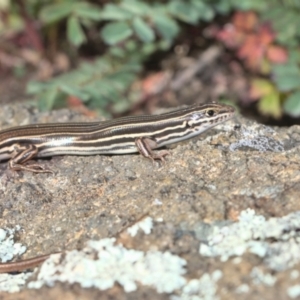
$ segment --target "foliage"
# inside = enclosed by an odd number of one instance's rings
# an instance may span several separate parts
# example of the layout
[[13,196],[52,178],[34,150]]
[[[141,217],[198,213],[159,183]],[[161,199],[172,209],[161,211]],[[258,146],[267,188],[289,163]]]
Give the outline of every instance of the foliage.
[[[27,91],[39,95],[41,109],[50,109],[69,96],[74,96],[80,99],[88,106],[103,109],[113,103],[122,102],[123,109],[130,105],[130,94],[125,97],[129,87],[142,69],[142,63],[158,50],[168,50],[185,28],[183,24],[197,26],[202,22],[211,22],[216,15],[232,16],[229,23],[217,32],[216,38],[235,51],[238,58],[242,60],[251,73],[256,75],[252,78],[250,94],[253,102],[259,99],[258,107],[263,114],[280,117],[283,111],[292,116],[300,116],[299,96],[300,92],[300,56],[299,52],[300,34],[300,2],[295,0],[167,0],[163,1],[131,0],[97,1],[79,0],[43,1],[33,0],[23,1],[17,0],[11,5],[12,15],[16,17],[17,4],[23,3],[26,10],[32,18],[38,20],[50,49],[57,45],[62,48],[74,59],[84,45],[94,47],[103,57],[92,62],[79,65],[75,70],[43,83],[31,82]],[[63,37],[68,43],[60,43]]]
[[258,108],[262,114],[269,115],[276,118],[280,118],[283,112],[295,117],[300,117],[299,99],[300,91],[300,53],[299,49],[300,37],[300,33],[298,29],[300,25],[300,3],[286,1],[285,6],[274,5],[270,5],[266,8],[260,10],[260,17],[252,11],[242,12],[237,12],[233,15],[230,25],[221,29],[217,34],[217,38],[223,42],[228,47],[236,50],[237,56],[245,62],[245,66],[249,68],[257,76],[251,81],[250,97],[252,100],[259,100]]
[[100,109],[109,104],[113,105],[117,105],[116,102],[121,103],[126,101],[124,101],[127,88],[132,83],[140,69],[140,64],[133,59],[125,63],[116,61],[112,64],[110,59],[103,57],[96,60],[93,64],[87,63],[83,63],[74,71],[58,76],[47,83],[35,82],[31,82],[28,86],[28,93],[40,93],[40,109],[43,110],[63,105],[63,100],[66,100],[68,95],[78,98],[85,103],[90,102],[90,106],[95,109]]
[[[88,29],[100,24],[99,37],[107,46],[106,54],[100,61],[106,65],[110,72],[103,71],[103,68],[97,68],[99,61],[90,65],[89,73],[84,73],[86,78],[82,79],[82,70],[87,70],[87,64],[80,66],[75,71],[56,78],[46,83],[31,83],[27,91],[39,95],[41,109],[49,109],[55,106],[69,95],[78,97],[90,107],[95,107],[102,109],[117,101],[123,103],[117,107],[125,109],[132,104],[129,100],[133,96],[125,97],[126,90],[137,76],[137,70],[141,70],[142,64],[151,54],[158,50],[166,50],[170,48],[180,31],[180,22],[196,25],[201,20],[210,20],[214,15],[212,8],[204,1],[193,0],[185,1],[172,0],[163,4],[158,1],[149,3],[138,0],[125,0],[108,3],[101,7],[93,5],[85,1],[74,0],[54,3],[42,8],[39,14],[40,18],[45,26],[53,26],[60,22],[65,22],[67,26],[67,40],[77,48],[88,41],[87,33]],[[116,64],[126,69],[134,57],[135,70],[115,83],[113,82],[120,72],[114,68]],[[114,85],[122,84],[122,89],[115,89]],[[89,82],[87,84],[81,82]]]
[[66,19],[67,27],[67,37],[70,43],[75,46],[79,46],[86,42],[87,38],[83,29],[83,26],[91,26],[94,21],[100,21],[101,17],[101,12],[100,7],[91,4],[85,1],[75,1],[67,0],[48,5],[42,8],[39,14],[40,19],[44,25],[50,25],[61,21]]

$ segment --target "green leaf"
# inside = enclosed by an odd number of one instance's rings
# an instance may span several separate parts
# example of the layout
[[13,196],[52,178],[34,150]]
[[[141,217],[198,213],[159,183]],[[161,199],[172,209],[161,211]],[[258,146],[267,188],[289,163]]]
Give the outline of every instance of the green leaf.
[[280,31],[277,31],[276,38],[276,39],[278,43],[289,47],[297,47],[299,44],[298,40],[296,39],[296,35],[298,28],[293,26],[289,26],[283,29],[280,29]]
[[267,10],[262,13],[262,19],[272,23],[272,27],[276,33],[276,40],[286,46],[293,47],[298,47],[299,43],[298,39],[299,37],[299,31],[298,29],[300,25],[299,15],[299,11],[296,10],[290,0],[289,2],[284,5],[274,5]]
[[242,0],[244,1],[237,0],[234,5],[236,9],[241,10],[247,11],[250,10],[265,11],[268,4],[267,3],[269,2],[265,1],[260,1],[246,0]]
[[71,14],[72,12],[74,3],[71,1],[61,2],[63,3],[52,4],[44,7],[41,11],[39,16],[42,21],[47,24],[56,22],[61,20],[65,18]]
[[297,41],[295,39],[296,35],[297,36],[299,25],[300,25],[299,20],[299,13],[295,13],[290,11],[285,11],[287,12],[282,13],[278,19],[272,21],[273,26],[275,31],[276,31],[276,40],[281,43],[285,45],[294,46],[298,45]]
[[139,46],[138,41],[131,39],[130,39],[124,44],[124,48],[129,52],[133,52],[138,50],[137,49]]
[[285,10],[283,14],[281,11],[280,17],[277,19],[271,21],[277,21],[273,23],[276,29],[279,29],[279,32],[284,31],[289,32],[293,35],[294,34],[297,27],[295,26],[295,22],[297,22],[298,16],[299,15],[294,13],[294,12],[287,10]]
[[86,41],[86,37],[84,32],[77,17],[76,16],[72,16],[68,18],[67,27],[67,35],[68,39],[72,44],[76,46],[80,46],[82,44]]
[[101,16],[102,20],[110,20],[108,21],[115,20],[129,20],[134,16],[130,12],[123,9],[116,5],[112,4],[107,4],[102,11]]
[[43,82],[31,81],[30,81],[26,87],[26,93],[30,94],[34,94],[42,92],[43,90],[47,88],[48,84]]
[[51,110],[55,105],[56,101],[58,97],[58,91],[56,88],[52,88],[43,93],[39,95],[40,100],[39,101],[38,106],[41,111]]
[[289,95],[289,96],[284,103],[284,105],[283,107],[285,112],[289,115],[293,117],[299,117],[300,115],[300,92],[299,90]]
[[[289,62],[297,67],[297,64],[300,63],[300,50],[297,47],[289,49],[288,58]],[[300,70],[298,67],[297,69],[300,71]]]
[[126,52],[123,48],[117,47],[110,47],[109,50],[108,50],[111,55],[114,56],[121,58],[127,57],[126,56]]
[[288,91],[292,90],[296,88],[300,88],[300,76],[295,76],[289,75],[291,76],[281,77],[275,78],[276,85],[280,91]]
[[172,45],[172,43],[168,40],[162,40],[157,43],[157,48],[163,51],[166,51],[170,49]]
[[142,45],[141,50],[140,50],[142,54],[146,56],[146,57],[150,55],[155,52],[158,48],[158,45],[155,43],[149,43]]
[[221,2],[215,4],[215,6],[214,6],[217,12],[223,15],[225,15],[229,14],[229,12],[233,9],[231,4],[230,3],[226,1],[227,2],[223,1],[219,1]]
[[74,5],[74,12],[78,17],[83,18],[89,19],[95,21],[99,21],[101,18],[101,10],[98,6],[90,4],[91,3],[85,2],[79,2]]
[[289,91],[293,89],[298,88],[300,87],[300,69],[299,67],[296,63],[292,62],[290,63],[279,65],[273,65],[272,69],[274,80],[277,86],[280,91]]
[[300,74],[300,70],[296,63],[288,63],[286,64],[277,64],[272,66],[272,69],[273,73],[277,76],[282,76],[284,77],[288,75],[298,75]]
[[151,7],[146,3],[141,1],[133,0],[126,0],[121,3],[120,6],[121,7],[126,10],[132,13],[132,14],[141,16],[149,14],[151,11]]
[[209,21],[215,16],[215,13],[211,5],[208,5],[201,1],[197,0],[191,0],[191,3],[192,9],[198,12],[199,16],[202,20]]
[[278,20],[282,15],[282,6],[276,6],[276,5],[273,7],[271,7],[263,13],[261,17],[263,21],[270,20]]
[[135,17],[133,21],[133,28],[136,34],[139,38],[141,40],[146,43],[148,43],[154,41],[155,37],[154,33],[152,29],[144,20],[139,17]]
[[163,38],[167,40],[173,40],[178,34],[180,29],[177,23],[172,19],[165,15],[163,15],[158,13],[154,15],[153,18],[154,23],[157,28],[158,32],[162,35]]
[[169,9],[172,14],[181,20],[187,23],[192,24],[196,24],[199,20],[200,15],[198,10],[193,9],[193,6],[189,3],[177,0],[178,1],[171,1],[169,5]]
[[279,118],[281,116],[282,112],[281,113],[280,97],[278,92],[274,91],[274,92],[267,95],[262,98],[258,103],[258,108],[261,113],[265,115],[271,116],[275,118]]
[[87,93],[83,91],[78,88],[77,88],[73,85],[64,84],[64,83],[59,86],[59,89],[68,95],[76,96],[78,98],[84,102],[88,101],[90,97]]
[[113,104],[112,109],[115,114],[117,113],[120,114],[124,112],[125,111],[129,111],[132,106],[132,103],[130,102],[125,98],[121,99],[120,96],[117,102]]
[[105,25],[101,31],[101,36],[106,43],[110,45],[112,45],[116,44],[125,40],[133,34],[133,31],[129,26],[127,22],[113,22]]

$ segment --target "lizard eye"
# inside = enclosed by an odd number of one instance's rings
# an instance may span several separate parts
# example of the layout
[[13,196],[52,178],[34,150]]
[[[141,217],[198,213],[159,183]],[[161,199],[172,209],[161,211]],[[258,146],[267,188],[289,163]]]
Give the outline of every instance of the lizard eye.
[[213,110],[208,110],[207,112],[206,110],[206,115],[210,117],[212,117],[215,113],[215,111]]

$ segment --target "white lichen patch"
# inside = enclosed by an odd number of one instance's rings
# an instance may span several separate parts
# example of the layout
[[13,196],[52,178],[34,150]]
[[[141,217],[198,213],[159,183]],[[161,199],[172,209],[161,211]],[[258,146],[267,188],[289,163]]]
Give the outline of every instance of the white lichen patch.
[[140,230],[141,230],[146,234],[150,234],[153,227],[153,219],[150,217],[145,217],[140,221],[136,223],[132,226],[127,229],[127,231],[132,237],[136,236],[137,232]]
[[216,296],[217,290],[217,281],[222,277],[222,273],[219,269],[210,274],[206,273],[198,279],[193,279],[188,282],[182,289],[180,294],[171,296],[170,300],[216,300],[220,298]]
[[250,129],[243,127],[240,128],[240,139],[236,142],[231,144],[229,148],[231,151],[235,151],[240,148],[245,147],[251,148],[261,152],[269,151],[276,152],[280,152],[284,151],[284,146],[282,142],[275,139],[276,132],[269,127],[260,125],[260,131],[255,128]]
[[[19,243],[14,243],[14,236],[15,232],[20,230],[20,226],[16,226],[15,228],[11,229],[6,229],[0,228],[0,260],[2,263],[7,262],[11,260],[16,256],[20,256],[26,251],[26,247]],[[8,274],[0,274],[0,291],[5,292],[18,292],[25,284],[26,280],[32,273],[23,274],[12,275]]]
[[8,292],[12,293],[19,292],[25,285],[26,281],[32,274],[32,272],[27,272],[29,273],[22,273],[13,275],[11,274],[5,274],[7,273],[0,274],[0,291],[3,292]]
[[159,206],[163,205],[163,202],[157,198],[156,197],[152,203],[152,205]]
[[247,293],[251,290],[250,289],[249,285],[245,284],[241,284],[241,285],[237,287],[235,291],[237,294],[242,294]]
[[260,268],[256,267],[254,267],[251,272],[250,275],[254,284],[258,285],[261,284],[267,286],[274,286],[277,280],[276,277],[275,277],[268,273],[264,273]]
[[288,288],[287,293],[290,298],[294,299],[299,297],[300,295],[300,285],[298,284],[299,285],[295,285]]
[[11,229],[6,229],[0,228],[0,261],[3,263],[11,260],[16,256],[22,255],[26,250],[26,246],[24,246],[20,243],[15,243],[14,240],[14,236],[15,232],[20,230],[20,226],[16,226],[15,228]]
[[298,279],[299,275],[299,271],[297,270],[292,270],[290,274],[290,278],[293,280],[294,280]]
[[241,212],[237,222],[227,226],[221,227],[214,227],[212,233],[208,236],[207,243],[201,243],[199,251],[202,256],[215,257],[220,256],[222,261],[224,261],[233,256],[240,256],[247,251],[263,258],[270,268],[277,271],[284,270],[300,262],[300,211],[295,212],[281,218],[271,218],[267,221],[262,215],[256,215],[254,210],[248,209]]
[[168,252],[151,251],[145,252],[125,248],[124,246],[115,244],[115,239],[103,239],[99,241],[89,241],[87,247],[81,251],[76,250],[67,252],[61,259],[60,254],[52,255],[42,266],[37,275],[37,280],[29,283],[28,288],[39,288],[44,285],[52,286],[57,282],[77,283],[85,288],[94,287],[103,290],[113,287],[115,283],[121,284],[126,292],[130,292],[136,290],[138,284],[150,286],[156,289],[158,293],[170,293],[177,289],[180,289],[186,282],[184,277],[186,261],[179,257]]

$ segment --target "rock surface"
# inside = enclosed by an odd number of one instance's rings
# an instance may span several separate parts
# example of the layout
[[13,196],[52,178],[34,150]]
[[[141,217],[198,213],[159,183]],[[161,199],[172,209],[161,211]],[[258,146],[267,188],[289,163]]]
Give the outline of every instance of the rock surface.
[[[15,239],[27,247],[27,252],[21,258],[28,258],[40,254],[85,248],[89,240],[98,240],[115,237],[126,248],[146,253],[150,251],[169,252],[186,260],[183,277],[186,283],[175,288],[169,293],[160,293],[154,285],[137,284],[137,289],[126,293],[120,282],[109,289],[85,288],[79,284],[57,283],[51,288],[43,285],[39,290],[24,288],[18,293],[18,299],[46,298],[93,299],[191,299],[192,295],[198,299],[291,299],[300,295],[300,238],[297,214],[300,210],[300,174],[299,161],[300,127],[280,128],[267,127],[237,116],[232,120],[216,127],[196,138],[173,146],[165,164],[161,166],[155,165],[139,155],[99,156],[62,156],[38,161],[53,170],[54,174],[34,174],[27,172],[8,172],[6,162],[0,164],[0,228],[22,227]],[[0,113],[0,128],[30,123],[45,122],[91,121],[81,115],[65,110],[48,113],[38,113],[32,107],[24,105],[2,106]],[[140,231],[134,237],[125,230],[147,216],[153,221],[151,233]],[[2,294],[0,299],[15,299],[16,294]],[[235,249],[240,245],[240,249],[228,254],[228,245]],[[201,291],[203,285],[208,287],[204,296]],[[215,245],[221,245],[216,251]]]

